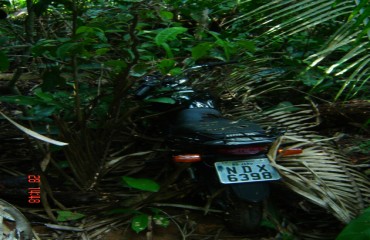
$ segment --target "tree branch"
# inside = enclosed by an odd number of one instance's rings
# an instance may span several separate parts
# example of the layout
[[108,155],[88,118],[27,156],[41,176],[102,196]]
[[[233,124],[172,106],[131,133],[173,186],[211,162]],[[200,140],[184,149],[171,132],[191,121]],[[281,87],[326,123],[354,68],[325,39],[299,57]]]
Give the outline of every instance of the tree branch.
[[110,108],[110,116],[117,118],[119,115],[119,111],[121,103],[121,100],[124,94],[131,85],[131,81],[129,81],[129,74],[132,67],[137,64],[139,59],[140,55],[138,50],[139,40],[136,35],[135,30],[139,19],[138,14],[134,14],[132,22],[129,28],[129,33],[131,40],[131,44],[130,48],[133,53],[133,57],[131,61],[128,62],[127,66],[117,77],[115,81],[114,92],[114,98]]

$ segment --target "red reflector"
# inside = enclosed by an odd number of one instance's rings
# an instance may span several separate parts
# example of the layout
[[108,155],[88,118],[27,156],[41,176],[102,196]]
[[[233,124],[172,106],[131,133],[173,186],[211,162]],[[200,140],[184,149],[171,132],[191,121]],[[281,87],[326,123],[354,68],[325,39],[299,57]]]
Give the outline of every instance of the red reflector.
[[278,150],[279,154],[283,154],[281,155],[286,156],[300,154],[304,151],[302,149],[298,148],[295,148],[291,149],[280,149]]
[[173,160],[176,162],[189,163],[193,162],[197,162],[201,161],[201,156],[198,154],[185,154],[183,155],[179,155],[173,156]]
[[217,150],[218,152],[223,154],[238,155],[249,155],[258,154],[256,153],[267,151],[267,146],[247,146],[249,147],[233,148],[221,149]]

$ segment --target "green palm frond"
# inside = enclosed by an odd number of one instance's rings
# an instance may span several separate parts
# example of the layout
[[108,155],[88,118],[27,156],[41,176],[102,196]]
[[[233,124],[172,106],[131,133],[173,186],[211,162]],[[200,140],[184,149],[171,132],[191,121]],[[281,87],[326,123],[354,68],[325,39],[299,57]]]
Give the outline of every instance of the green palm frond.
[[258,19],[258,20],[247,25],[249,27],[253,30],[263,27],[268,29],[262,35],[269,35],[274,34],[275,37],[285,35],[283,36],[290,35],[330,20],[336,19],[340,16],[348,16],[356,6],[355,2],[351,0],[337,2],[334,0],[325,0],[315,1],[311,0],[297,1],[283,1],[279,0],[263,5],[256,9],[230,21],[225,24],[237,21],[246,21],[258,15],[263,15],[264,17]]
[[[370,9],[370,3],[366,0],[347,0],[343,1],[331,0],[280,1],[282,0],[265,4],[256,9],[229,21],[228,23],[241,22],[252,32],[262,32],[258,38],[267,39],[262,41],[265,46],[280,38],[289,36],[312,29],[316,26],[328,23],[334,23],[340,26],[338,30],[332,34],[319,51],[309,56],[304,60],[308,65],[308,70],[313,67],[320,67],[326,69],[325,74],[332,76],[336,79],[343,82],[334,99],[337,100],[345,94],[346,99],[352,98],[357,95],[361,89],[365,89],[368,84],[370,67],[369,61],[370,57],[370,25],[369,21]],[[324,82],[324,78],[317,82],[315,88]],[[252,23],[251,19],[258,19]]]
[[321,62],[328,58],[332,54],[337,51],[341,51],[341,49],[350,46],[350,50],[346,51],[340,59],[326,67],[326,74],[331,74],[336,77],[345,79],[341,89],[336,95],[335,99],[338,99],[343,93],[347,89],[350,95],[346,97],[356,96],[358,92],[358,88],[368,83],[370,68],[370,54],[369,49],[370,45],[367,36],[363,36],[359,39],[362,31],[354,29],[356,23],[354,20],[343,25],[325,45],[320,52],[314,54],[308,57],[306,61],[310,62],[310,67],[317,66]]

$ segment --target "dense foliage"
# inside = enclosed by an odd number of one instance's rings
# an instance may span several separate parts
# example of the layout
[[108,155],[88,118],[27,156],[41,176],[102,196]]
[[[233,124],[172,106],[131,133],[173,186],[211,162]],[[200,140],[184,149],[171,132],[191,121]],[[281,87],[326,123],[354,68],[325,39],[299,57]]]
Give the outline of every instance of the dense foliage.
[[[0,1],[1,12],[0,29],[0,77],[11,72],[11,77],[1,91],[0,102],[21,105],[21,111],[11,117],[43,128],[36,131],[58,137],[69,144],[64,151],[75,187],[84,190],[98,189],[101,180],[116,169],[115,161],[109,162],[113,146],[121,145],[125,155],[141,151],[142,141],[156,142],[144,135],[146,123],[138,122],[150,114],[143,111],[142,104],[132,98],[132,92],[144,75],[158,71],[164,74],[178,75],[184,67],[206,62],[238,60],[238,66],[248,65],[251,74],[265,77],[272,73],[286,87],[294,90],[291,96],[275,96],[261,102],[268,108],[279,104],[272,99],[300,103],[307,96],[323,102],[369,101],[370,43],[369,2],[365,0],[358,1],[348,0],[293,1],[195,0],[155,0],[151,1],[133,0],[74,0],[70,1],[61,0]],[[25,87],[23,76],[30,73],[37,78],[30,80],[33,88]],[[51,152],[58,154],[60,150],[44,147],[44,153]],[[359,123],[365,127],[369,125],[370,119],[366,119]],[[137,128],[139,123],[142,129]]]

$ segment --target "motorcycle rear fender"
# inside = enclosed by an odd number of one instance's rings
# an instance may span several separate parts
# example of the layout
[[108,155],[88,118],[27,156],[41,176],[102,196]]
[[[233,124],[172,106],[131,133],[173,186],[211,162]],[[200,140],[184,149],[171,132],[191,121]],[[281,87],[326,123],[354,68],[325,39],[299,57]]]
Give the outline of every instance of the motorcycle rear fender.
[[232,190],[238,198],[246,201],[253,202],[259,202],[264,200],[269,196],[270,190],[269,184],[266,182],[257,182],[253,183],[249,183],[231,184],[230,186]]

